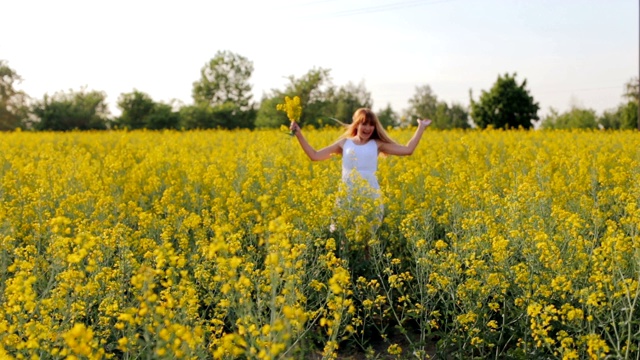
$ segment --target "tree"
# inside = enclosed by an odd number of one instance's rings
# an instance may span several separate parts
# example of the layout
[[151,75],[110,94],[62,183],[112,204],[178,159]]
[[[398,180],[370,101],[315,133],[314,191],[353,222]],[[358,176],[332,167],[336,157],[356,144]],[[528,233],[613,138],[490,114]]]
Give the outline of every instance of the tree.
[[438,102],[435,115],[432,118],[433,122],[431,126],[436,129],[452,129],[456,128],[467,129],[471,127],[468,121],[468,112],[461,104],[453,104],[451,107],[444,102]]
[[[284,102],[284,98],[285,96],[282,91],[273,89],[270,95],[265,95],[260,103],[257,114],[255,124],[257,128],[274,128],[283,125],[288,125],[289,121],[284,113],[276,109],[277,105]],[[303,106],[303,114],[305,110]],[[294,96],[293,94],[288,96]]]
[[433,119],[435,118],[438,106],[438,100],[436,96],[429,85],[424,85],[415,87],[415,92],[412,98],[409,99],[409,107],[405,112],[405,117],[408,123],[402,125],[411,125],[411,121],[420,118],[428,118]]
[[589,109],[585,109],[574,107],[569,111],[561,114],[556,110],[552,108],[550,110],[550,114],[542,120],[541,127],[543,129],[598,129],[598,121],[595,110]]
[[629,101],[625,104],[620,104],[616,109],[605,111],[602,116],[598,120],[599,124],[605,129],[625,130],[636,129],[638,121],[638,106],[636,101]]
[[322,124],[324,120],[329,121],[328,118],[333,117],[334,113],[331,102],[335,93],[335,89],[331,82],[330,73],[330,69],[314,68],[300,78],[292,76],[288,77],[289,83],[283,91],[277,90],[272,90],[271,94],[263,97],[257,114],[256,123],[256,127],[277,127],[284,124],[288,125],[289,121],[284,113],[276,110],[276,105],[283,102],[285,96],[299,96],[300,98],[303,111],[299,122],[302,126],[307,125],[318,126]]
[[626,90],[624,96],[627,100],[626,108],[621,111],[623,112],[622,127],[624,129],[636,129],[640,130],[640,78],[637,77],[632,79],[624,85]]
[[152,130],[171,129],[177,129],[179,122],[179,113],[174,110],[172,105],[163,103],[155,103],[153,110],[149,115],[146,120],[147,122],[145,128]]
[[625,98],[629,101],[633,101],[637,102],[639,101],[640,91],[640,83],[638,77],[636,77],[631,79],[625,84],[625,92],[623,95],[624,99]]
[[539,105],[534,100],[526,88],[526,79],[518,86],[515,72],[512,77],[508,74],[499,77],[489,92],[483,90],[478,102],[475,102],[471,96],[471,116],[476,125],[481,128],[485,128],[489,126],[496,128],[516,128],[521,127],[528,129],[532,127],[534,121],[539,119],[537,113],[539,109]]
[[106,93],[97,91],[87,91],[83,88],[80,92],[69,91],[69,93],[59,92],[50,97],[46,93],[42,101],[38,101],[32,106],[31,110],[37,119],[34,126],[37,130],[67,131],[76,129],[81,130],[103,129],[107,129],[108,118],[109,114],[106,102]]
[[160,103],[156,103],[148,94],[135,90],[131,93],[121,94],[117,104],[121,111],[121,116],[117,119],[117,123],[121,126],[130,129],[151,129],[155,130],[162,129],[173,129],[177,128],[179,119],[178,113],[174,112],[171,105]]
[[399,125],[400,121],[399,115],[393,110],[390,104],[387,104],[387,106],[379,111],[377,114],[379,120],[383,127],[387,128],[390,127],[394,127]]
[[22,78],[12,69],[8,65],[6,61],[0,59],[0,131],[11,130],[16,128],[25,126],[28,115],[28,108],[26,104],[28,97],[23,91],[16,90],[14,85],[22,81]]
[[140,129],[146,127],[148,116],[152,113],[156,103],[145,93],[135,90],[133,92],[121,94],[118,100],[117,105],[121,111],[121,115],[117,120],[118,125],[130,129]]
[[469,113],[467,108],[462,105],[457,103],[453,103],[446,113],[447,113],[447,117],[452,128],[459,128],[466,129],[471,128],[469,121]]
[[413,125],[412,122],[419,118],[430,118],[433,122],[431,127],[438,129],[469,128],[468,117],[468,112],[461,104],[453,104],[450,106],[445,102],[439,101],[429,85],[418,86],[414,95],[409,101],[410,106],[405,113],[406,125]]
[[[213,120],[217,128],[229,129],[244,128],[253,129],[255,126],[256,110],[252,108],[242,111],[235,103],[227,102],[226,103],[212,107],[212,112]],[[237,115],[241,113],[241,116]]]
[[363,83],[356,85],[350,82],[347,85],[340,87],[335,94],[334,98],[330,100],[334,108],[330,116],[346,123],[350,123],[354,112],[359,108],[372,108],[373,104],[370,92],[367,91]]
[[300,120],[300,125],[310,125],[318,127],[323,123],[323,119],[327,121],[329,117],[335,117],[331,102],[335,93],[335,89],[330,76],[330,69],[314,68],[297,80],[294,76],[289,76],[290,83],[286,90],[285,95],[294,96],[296,95],[300,97],[303,111]]
[[243,56],[227,51],[218,51],[215,57],[201,69],[201,77],[199,81],[194,82],[192,95],[195,103],[206,103],[222,112],[231,111],[231,124],[225,121],[230,128],[241,127],[253,127],[256,113],[252,101],[251,87],[249,80],[253,71],[253,63]]
[[[211,106],[205,103],[198,103],[193,105],[182,107],[179,112],[180,123],[179,127],[185,130],[200,129],[211,129],[220,128],[224,129],[247,128],[253,128],[255,123],[245,123],[239,122],[236,114],[238,110],[235,104],[228,102],[221,105],[215,106]],[[245,117],[244,120],[246,120],[250,117]],[[251,116],[255,118],[255,114]]]
[[638,90],[640,85],[638,82],[638,78],[632,78],[625,85],[625,91],[622,96],[625,101],[616,108],[612,110],[605,111],[599,121],[600,125],[605,129],[634,129],[638,128],[638,105],[639,97]]
[[620,105],[619,107],[611,110],[604,111],[602,115],[598,120],[599,125],[604,129],[609,130],[616,130],[621,128],[621,120]]
[[625,104],[620,105],[620,129],[638,129],[638,101],[630,101]]
[[180,127],[185,130],[200,129],[211,129],[216,127],[215,119],[213,113],[213,107],[206,103],[198,103],[196,104],[182,107],[179,112],[180,116]]

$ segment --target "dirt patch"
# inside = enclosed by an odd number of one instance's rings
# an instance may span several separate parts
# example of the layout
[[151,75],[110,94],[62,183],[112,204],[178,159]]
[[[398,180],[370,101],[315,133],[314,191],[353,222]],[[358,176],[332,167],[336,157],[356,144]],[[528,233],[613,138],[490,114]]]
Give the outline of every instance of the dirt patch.
[[[399,345],[403,350],[403,354],[399,357],[402,359],[411,359],[422,360],[424,359],[418,359],[415,355],[410,352],[410,345],[403,336],[398,335],[388,341],[377,341],[369,343],[373,352],[369,354],[360,349],[349,349],[341,348],[336,359],[343,360],[367,360],[371,359],[382,360],[386,360],[397,359],[397,357],[389,354],[387,350],[390,344],[394,343]],[[424,360],[436,360],[436,349],[435,344],[429,344],[426,349],[427,355]],[[308,358],[310,360],[319,360],[323,358],[320,350],[318,353]]]

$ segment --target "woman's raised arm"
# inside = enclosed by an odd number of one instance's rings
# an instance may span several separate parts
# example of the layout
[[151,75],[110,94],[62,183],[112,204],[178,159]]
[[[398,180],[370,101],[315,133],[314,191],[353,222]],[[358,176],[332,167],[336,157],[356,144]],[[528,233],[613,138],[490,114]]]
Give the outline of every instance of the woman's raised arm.
[[416,131],[412,137],[406,145],[402,145],[393,143],[387,143],[381,142],[379,145],[379,151],[384,153],[388,155],[396,155],[403,156],[412,155],[414,151],[421,139],[423,133],[426,127],[430,125],[432,121],[428,119],[422,120],[418,119],[418,127]]
[[296,122],[292,122],[290,128],[291,131],[293,131],[296,137],[302,148],[308,157],[313,161],[317,161],[326,160],[330,158],[332,154],[342,154],[342,140],[339,140],[334,143],[333,144],[319,150],[316,150],[311,146],[303,135],[299,126]]

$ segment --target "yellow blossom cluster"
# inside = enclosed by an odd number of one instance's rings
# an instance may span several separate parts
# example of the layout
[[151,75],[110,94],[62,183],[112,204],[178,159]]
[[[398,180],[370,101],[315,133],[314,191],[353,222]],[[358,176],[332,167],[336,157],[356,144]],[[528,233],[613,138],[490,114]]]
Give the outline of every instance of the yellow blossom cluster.
[[[89,359],[130,358],[179,359],[260,359],[339,358],[342,352],[360,351],[370,357],[427,358],[435,353],[445,358],[551,358],[574,359],[637,358],[640,354],[640,137],[637,132],[565,131],[427,131],[412,157],[386,157],[380,160],[378,174],[382,196],[376,203],[340,187],[340,158],[312,163],[276,130],[125,132],[13,133],[0,133],[0,358]],[[335,141],[340,129],[308,130],[308,138],[317,148]],[[299,97],[278,105],[293,121],[300,118]],[[412,135],[412,129],[391,129],[390,136],[404,144]]]
[[287,116],[290,121],[299,121],[302,112],[302,108],[300,103],[300,99],[297,95],[291,98],[289,96],[285,96],[285,104],[277,104],[276,108],[277,110],[286,112]]

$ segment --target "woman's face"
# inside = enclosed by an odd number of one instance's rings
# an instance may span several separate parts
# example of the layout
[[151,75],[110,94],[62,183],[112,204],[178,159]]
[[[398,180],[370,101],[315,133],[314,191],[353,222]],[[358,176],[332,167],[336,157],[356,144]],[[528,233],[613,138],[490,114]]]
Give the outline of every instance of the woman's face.
[[368,140],[374,132],[375,128],[374,124],[371,122],[364,121],[359,124],[357,128],[357,135],[360,139],[364,140]]

